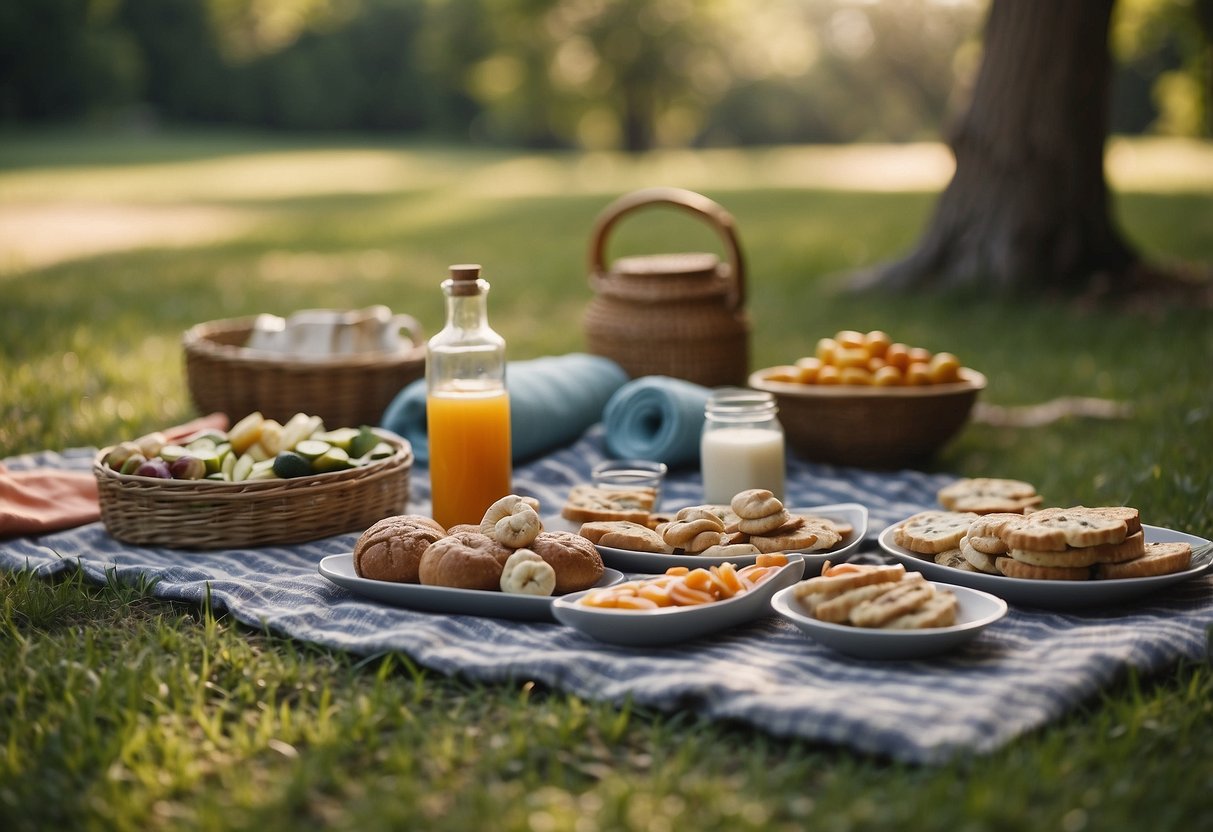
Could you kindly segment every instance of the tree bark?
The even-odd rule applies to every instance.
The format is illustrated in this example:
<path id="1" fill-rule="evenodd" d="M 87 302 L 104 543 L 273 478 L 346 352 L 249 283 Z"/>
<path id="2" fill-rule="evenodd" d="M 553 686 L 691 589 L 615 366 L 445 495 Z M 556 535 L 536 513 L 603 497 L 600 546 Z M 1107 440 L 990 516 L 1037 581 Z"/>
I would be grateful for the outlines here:
<path id="1" fill-rule="evenodd" d="M 1084 290 L 1095 282 L 1116 284 L 1139 259 L 1111 219 L 1103 164 L 1107 127 L 1111 59 L 1107 40 L 1113 0 L 992 0 L 984 37 L 984 55 L 968 110 L 956 123 L 948 140 L 957 161 L 953 178 L 939 198 L 931 222 L 915 250 L 905 258 L 855 277 L 855 287 L 903 290 L 923 288 L 982 287 L 1005 291 L 1049 287 L 1065 292 Z"/>

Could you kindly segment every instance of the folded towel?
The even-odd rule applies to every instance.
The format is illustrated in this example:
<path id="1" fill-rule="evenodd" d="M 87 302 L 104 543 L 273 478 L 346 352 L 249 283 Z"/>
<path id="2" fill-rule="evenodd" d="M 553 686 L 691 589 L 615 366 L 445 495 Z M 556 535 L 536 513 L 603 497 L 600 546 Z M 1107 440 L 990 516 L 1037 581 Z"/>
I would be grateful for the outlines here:
<path id="1" fill-rule="evenodd" d="M 672 467 L 697 463 L 699 458 L 700 439 L 705 418 L 704 411 L 711 389 L 683 380 L 665 376 L 645 376 L 629 382 L 616 391 L 607 403 L 603 415 L 606 445 L 609 452 L 617 458 L 638 458 L 663 462 Z"/>
<path id="2" fill-rule="evenodd" d="M 11 472 L 0 462 L 0 538 L 33 535 L 85 525 L 99 520 L 98 488 L 93 474 L 44 468 Z M 226 429 L 229 423 L 226 414 L 212 414 L 163 431 L 168 441 L 181 441 L 204 429 Z"/>
<path id="3" fill-rule="evenodd" d="M 587 429 L 601 420 L 605 403 L 628 379 L 626 372 L 609 358 L 581 353 L 508 362 L 506 372 L 510 401 L 512 458 L 516 462 L 522 462 L 573 442 Z M 381 420 L 381 425 L 409 440 L 418 463 L 428 463 L 428 440 L 425 379 L 419 379 L 406 386 L 389 405 Z"/>

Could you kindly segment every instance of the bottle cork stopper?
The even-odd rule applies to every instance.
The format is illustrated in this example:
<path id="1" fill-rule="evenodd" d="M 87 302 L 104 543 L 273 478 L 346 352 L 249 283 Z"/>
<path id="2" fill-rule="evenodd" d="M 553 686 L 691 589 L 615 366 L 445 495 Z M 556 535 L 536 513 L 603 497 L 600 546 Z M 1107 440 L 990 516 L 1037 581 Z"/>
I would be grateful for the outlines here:
<path id="1" fill-rule="evenodd" d="M 450 278 L 448 282 L 443 284 L 445 288 L 449 282 L 448 292 L 453 296 L 471 296 L 479 294 L 481 290 L 479 278 L 481 268 L 480 264 L 458 264 L 449 266 Z"/>

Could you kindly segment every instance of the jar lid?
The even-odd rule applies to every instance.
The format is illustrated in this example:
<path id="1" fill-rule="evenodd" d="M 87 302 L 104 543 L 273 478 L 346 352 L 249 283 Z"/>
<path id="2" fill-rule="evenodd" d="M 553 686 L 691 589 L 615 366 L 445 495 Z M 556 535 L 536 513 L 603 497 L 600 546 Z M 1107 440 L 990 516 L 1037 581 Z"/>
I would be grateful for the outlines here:
<path id="1" fill-rule="evenodd" d="M 773 393 L 745 388 L 721 388 L 712 392 L 705 406 L 705 413 L 710 416 L 736 417 L 775 414 L 778 410 Z"/>

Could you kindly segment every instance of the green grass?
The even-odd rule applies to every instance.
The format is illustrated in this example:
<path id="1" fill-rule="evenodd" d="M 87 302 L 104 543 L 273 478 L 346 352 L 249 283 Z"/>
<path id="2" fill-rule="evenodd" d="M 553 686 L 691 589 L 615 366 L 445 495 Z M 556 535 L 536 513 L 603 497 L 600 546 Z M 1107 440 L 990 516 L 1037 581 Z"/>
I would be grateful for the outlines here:
<path id="1" fill-rule="evenodd" d="M 857 297 L 831 292 L 835 276 L 905 252 L 920 231 L 934 201 L 929 193 L 830 192 L 782 173 L 762 151 L 625 159 L 611 156 L 525 155 L 198 133 L 140 139 L 0 135 L 0 228 L 20 212 L 87 208 L 91 223 L 110 218 L 216 220 L 227 230 L 211 242 L 106 251 L 73 257 L 44 241 L 23 249 L 38 265 L 23 266 L 9 255 L 18 235 L 0 237 L 0 455 L 112 442 L 192 416 L 184 384 L 179 334 L 194 322 L 257 312 L 383 303 L 418 316 L 431 332 L 440 324 L 439 283 L 449 262 L 480 261 L 492 283 L 491 314 L 516 359 L 582 348 L 587 234 L 596 215 L 616 194 L 647 184 L 682 184 L 711 194 L 735 214 L 749 259 L 755 364 L 785 363 L 837 328 L 883 328 L 901 340 L 955 352 L 992 379 L 985 401 L 1016 406 L 1064 395 L 1102 396 L 1132 403 L 1132 419 L 1103 422 L 1071 420 L 1034 430 L 972 425 L 934 461 L 940 471 L 1028 478 L 1054 503 L 1133 503 L 1150 522 L 1213 537 L 1213 313 L 1166 303 L 1136 309 L 973 297 Z M 0 574 L 0 828 L 148 828 L 705 829 L 1187 829 L 1206 824 L 1213 781 L 1213 666 L 1193 662 L 1155 679 L 1127 678 L 1064 719 L 989 756 L 937 768 L 913 768 L 763 735 L 743 727 L 592 703 L 529 685 L 483 685 L 441 677 L 394 655 L 362 659 L 255 632 L 198 608 L 156 602 L 145 588 Z M 1128 236 L 1156 261 L 1213 264 L 1213 194 L 1202 186 L 1179 192 L 1138 187 L 1117 194 L 1117 211 Z M 610 253 L 718 247 L 710 230 L 658 211 L 623 222 Z"/>

